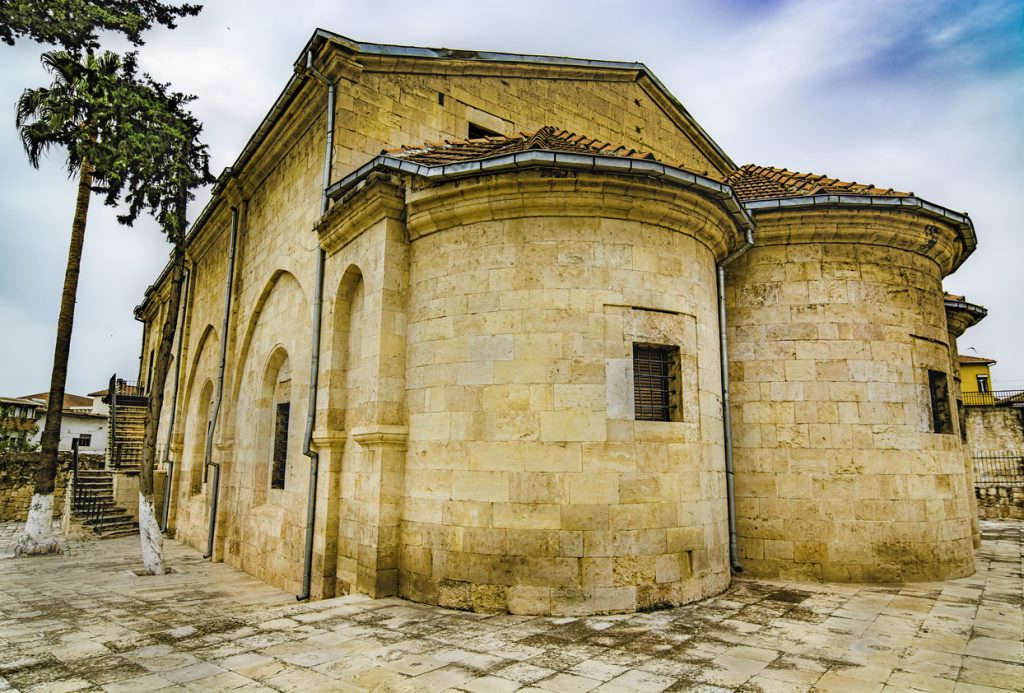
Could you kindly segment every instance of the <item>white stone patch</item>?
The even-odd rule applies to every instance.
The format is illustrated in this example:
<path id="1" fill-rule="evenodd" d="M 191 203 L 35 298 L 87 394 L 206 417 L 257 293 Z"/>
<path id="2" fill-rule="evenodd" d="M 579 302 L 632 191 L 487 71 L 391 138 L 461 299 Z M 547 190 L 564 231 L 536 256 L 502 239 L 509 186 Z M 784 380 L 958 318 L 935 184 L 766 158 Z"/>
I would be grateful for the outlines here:
<path id="1" fill-rule="evenodd" d="M 15 545 L 15 555 L 19 556 L 57 553 L 61 553 L 61 549 L 52 532 L 54 498 L 52 493 L 48 494 L 33 494 L 26 524 Z"/>
<path id="2" fill-rule="evenodd" d="M 610 358 L 605 360 L 607 412 L 607 418 L 618 420 L 632 420 L 635 415 L 635 408 L 633 380 L 633 365 L 632 358 Z"/>
<path id="3" fill-rule="evenodd" d="M 147 498 L 140 492 L 139 497 L 139 522 L 141 546 L 144 570 L 149 574 L 156 575 L 161 575 L 165 574 L 162 555 L 162 537 L 157 520 L 152 497 Z"/>

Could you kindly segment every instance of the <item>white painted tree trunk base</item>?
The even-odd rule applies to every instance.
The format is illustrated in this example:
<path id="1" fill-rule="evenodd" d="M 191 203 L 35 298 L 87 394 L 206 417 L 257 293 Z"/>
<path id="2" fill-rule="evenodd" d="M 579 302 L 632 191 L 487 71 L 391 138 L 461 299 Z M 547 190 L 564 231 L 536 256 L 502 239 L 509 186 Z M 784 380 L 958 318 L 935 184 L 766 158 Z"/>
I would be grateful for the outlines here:
<path id="1" fill-rule="evenodd" d="M 52 531 L 53 521 L 53 508 L 54 498 L 52 494 L 33 494 L 25 527 L 16 540 L 15 547 L 15 556 L 22 556 L 58 554 L 63 552 Z"/>
<path id="2" fill-rule="evenodd" d="M 147 497 L 140 493 L 139 498 L 139 523 L 143 566 L 146 573 L 152 575 L 162 575 L 166 573 L 162 556 L 163 537 L 159 528 L 152 496 Z"/>

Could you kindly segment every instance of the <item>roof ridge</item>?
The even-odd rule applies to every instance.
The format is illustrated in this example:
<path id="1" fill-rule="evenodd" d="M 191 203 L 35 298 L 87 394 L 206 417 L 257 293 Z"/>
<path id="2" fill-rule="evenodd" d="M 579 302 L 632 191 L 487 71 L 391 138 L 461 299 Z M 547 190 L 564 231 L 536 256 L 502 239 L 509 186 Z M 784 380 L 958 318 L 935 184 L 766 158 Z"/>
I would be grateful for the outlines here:
<path id="1" fill-rule="evenodd" d="M 426 143 L 416 146 L 407 145 L 382 151 L 385 154 L 427 165 L 443 165 L 449 163 L 474 160 L 533 150 L 545 150 L 557 152 L 581 152 L 593 155 L 652 160 L 657 160 L 653 153 L 645 152 L 623 145 L 617 145 L 551 125 L 546 125 L 532 132 L 521 132 L 515 135 L 499 135 L 473 139 L 448 139 L 443 142 Z"/>

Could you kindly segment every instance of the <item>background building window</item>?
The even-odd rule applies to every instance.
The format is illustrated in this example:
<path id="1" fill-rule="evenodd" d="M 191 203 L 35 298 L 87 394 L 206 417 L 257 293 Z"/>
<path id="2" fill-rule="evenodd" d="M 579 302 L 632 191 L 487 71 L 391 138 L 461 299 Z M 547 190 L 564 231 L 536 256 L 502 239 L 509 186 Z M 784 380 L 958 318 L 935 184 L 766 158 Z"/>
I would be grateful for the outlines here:
<path id="1" fill-rule="evenodd" d="M 91 446 L 91 434 L 80 434 L 77 439 L 79 448 Z"/>
<path id="2" fill-rule="evenodd" d="M 271 488 L 284 490 L 285 484 L 290 403 L 283 402 L 276 405 L 272 461 Z"/>
<path id="3" fill-rule="evenodd" d="M 933 430 L 937 433 L 953 433 L 952 413 L 951 411 L 947 377 L 946 373 L 940 371 L 928 370 Z"/>
<path id="4" fill-rule="evenodd" d="M 649 421 L 669 421 L 678 420 L 678 372 L 679 354 L 678 347 L 658 345 L 633 344 L 634 399 L 635 403 L 635 419 Z"/>
<path id="5" fill-rule="evenodd" d="M 976 375 L 978 391 L 980 393 L 985 393 L 989 392 L 989 377 L 986 375 Z"/>

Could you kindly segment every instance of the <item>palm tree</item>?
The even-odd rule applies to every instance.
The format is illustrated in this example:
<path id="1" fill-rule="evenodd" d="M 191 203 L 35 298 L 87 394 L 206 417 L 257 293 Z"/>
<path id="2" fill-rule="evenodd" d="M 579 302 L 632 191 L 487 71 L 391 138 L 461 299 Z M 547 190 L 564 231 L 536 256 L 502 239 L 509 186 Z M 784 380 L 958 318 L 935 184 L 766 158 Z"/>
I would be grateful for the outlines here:
<path id="1" fill-rule="evenodd" d="M 97 127 L 110 103 L 109 95 L 123 71 L 134 72 L 134 59 L 130 56 L 126 61 L 110 51 L 97 56 L 90 52 L 80 58 L 65 50 L 43 53 L 40 61 L 55 78 L 49 87 L 25 90 L 16 104 L 16 122 L 27 157 L 32 165 L 38 168 L 41 155 L 53 146 L 66 148 L 68 176 L 78 175 L 78 187 L 59 315 L 45 427 L 41 439 L 41 454 L 35 474 L 33 495 L 26 525 L 16 544 L 16 553 L 20 555 L 54 553 L 61 549 L 52 535 L 53 495 L 58 463 L 57 457 L 64 395 L 78 281 L 87 216 L 94 178 L 103 176 L 95 170 L 90 154 L 98 143 Z"/>

